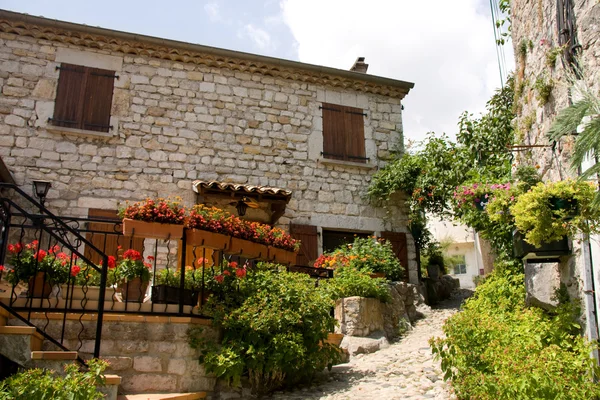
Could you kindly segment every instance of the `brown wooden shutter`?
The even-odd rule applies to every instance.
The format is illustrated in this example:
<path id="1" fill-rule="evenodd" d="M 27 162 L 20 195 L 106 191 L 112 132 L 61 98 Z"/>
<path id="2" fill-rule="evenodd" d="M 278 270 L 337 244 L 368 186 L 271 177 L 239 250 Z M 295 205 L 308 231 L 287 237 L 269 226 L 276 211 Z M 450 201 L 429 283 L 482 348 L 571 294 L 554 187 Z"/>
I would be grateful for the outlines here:
<path id="1" fill-rule="evenodd" d="M 88 222 L 88 230 L 95 231 L 94 233 L 90 232 L 86 234 L 86 239 L 107 255 L 111 255 L 115 257 L 119 256 L 118 246 L 121 246 L 123 250 L 132 249 L 143 252 L 144 238 L 136 238 L 126 237 L 115 232 L 115 223 Z M 116 210 L 89 209 L 88 214 L 89 218 L 97 218 L 116 219 L 118 218 Z M 86 248 L 84 254 L 89 260 L 98 265 L 101 259 L 97 252 L 91 250 Z M 97 232 L 106 232 L 106 234 Z"/>
<path id="2" fill-rule="evenodd" d="M 83 100 L 86 77 L 86 69 L 85 67 L 63 63 L 60 68 L 60 74 L 58 83 L 54 114 L 52 124 L 70 128 L 77 128 L 82 129 L 81 124 L 81 119 L 83 111 Z"/>
<path id="3" fill-rule="evenodd" d="M 346 129 L 346 133 L 345 137 L 346 143 L 346 153 L 349 161 L 358 162 L 366 162 L 365 155 L 364 118 L 362 109 L 346 107 L 345 123 Z"/>
<path id="4" fill-rule="evenodd" d="M 96 131 L 109 132 L 110 116 L 115 76 L 113 71 L 94 68 L 89 68 L 84 98 L 83 123 L 83 129 Z"/>
<path id="5" fill-rule="evenodd" d="M 394 252 L 398 258 L 405 271 L 405 280 L 409 279 L 408 278 L 408 257 L 407 238 L 406 233 L 390 232 L 382 232 L 381 237 L 390 242 L 392 246 Z"/>
<path id="6" fill-rule="evenodd" d="M 290 227 L 290 234 L 293 238 L 301 241 L 301 247 L 296 259 L 296 265 L 308 266 L 312 267 L 318 256 L 318 248 L 317 227 L 308 225 L 298 225 L 292 224 Z"/>
<path id="7" fill-rule="evenodd" d="M 344 108 L 341 106 L 325 103 L 322 104 L 323 133 L 324 145 L 323 150 L 325 158 L 339 159 L 344 160 L 346 154 L 345 133 Z"/>

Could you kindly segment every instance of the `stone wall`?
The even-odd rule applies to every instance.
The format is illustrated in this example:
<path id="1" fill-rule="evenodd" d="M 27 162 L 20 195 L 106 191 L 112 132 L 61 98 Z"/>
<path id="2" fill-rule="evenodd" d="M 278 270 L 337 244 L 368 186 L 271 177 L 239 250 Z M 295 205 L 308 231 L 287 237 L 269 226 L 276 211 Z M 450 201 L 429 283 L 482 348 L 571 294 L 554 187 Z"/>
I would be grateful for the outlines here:
<path id="1" fill-rule="evenodd" d="M 100 357 L 110 362 L 110 366 L 106 373 L 120 375 L 123 379 L 118 391 L 125 394 L 136 393 L 175 393 L 180 392 L 213 391 L 216 383 L 216 378 L 208 376 L 199 362 L 199 352 L 188 345 L 188 330 L 202 327 L 202 336 L 208 339 L 218 339 L 218 330 L 210 326 L 210 321 L 197 318 L 106 314 L 103 319 L 102 338 Z M 81 341 L 80 356 L 87 358 L 93 355 L 96 325 L 95 314 L 86 314 L 79 323 L 79 315 L 69 314 L 66 324 L 64 345 L 69 348 L 77 349 Z M 59 339 L 63 314 L 51 314 L 46 332 Z M 47 322 L 44 315 L 40 315 L 38 319 L 32 319 L 32 323 L 43 328 Z M 56 350 L 50 342 L 44 341 L 44 350 Z"/>
<path id="2" fill-rule="evenodd" d="M 292 190 L 294 194 L 278 224 L 285 228 L 289 223 L 315 225 L 320 228 L 373 232 L 389 231 L 408 232 L 406 210 L 401 206 L 390 206 L 390 214 L 369 205 L 363 196 L 374 171 L 383 165 L 393 147 L 403 147 L 401 105 L 399 96 L 388 96 L 247 72 L 195 63 L 187 63 L 94 48 L 9 33 L 0 33 L 0 155 L 20 186 L 29 191 L 33 179 L 51 180 L 53 185 L 48 195 L 47 206 L 59 214 L 86 216 L 89 208 L 116 209 L 119 202 L 178 194 L 188 206 L 199 200 L 191 189 L 193 180 L 198 179 L 280 187 Z M 60 62 L 116 70 L 110 132 L 102 133 L 55 127 L 47 121 L 53 116 Z M 320 105 L 324 102 L 362 108 L 365 112 L 365 136 L 366 154 L 371 160 L 365 165 L 322 159 L 323 129 Z M 417 281 L 414 243 L 408 234 L 410 281 Z"/>

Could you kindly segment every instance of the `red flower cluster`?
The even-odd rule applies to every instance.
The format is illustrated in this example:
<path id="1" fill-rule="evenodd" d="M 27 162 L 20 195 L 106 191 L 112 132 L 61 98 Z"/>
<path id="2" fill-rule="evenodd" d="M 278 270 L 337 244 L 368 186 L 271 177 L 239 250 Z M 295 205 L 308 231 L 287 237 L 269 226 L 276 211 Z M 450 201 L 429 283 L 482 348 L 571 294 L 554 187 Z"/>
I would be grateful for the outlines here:
<path id="1" fill-rule="evenodd" d="M 258 243 L 291 251 L 299 250 L 300 242 L 292 237 L 281 229 L 272 227 L 268 225 L 255 222 L 251 222 L 243 220 L 225 211 L 215 207 L 207 207 L 203 205 L 196 205 L 190 212 L 186 225 L 189 229 L 196 229 L 209 231 L 235 237 L 240 239 L 249 240 Z"/>
<path id="2" fill-rule="evenodd" d="M 143 257 L 139 251 L 132 249 L 128 249 L 130 250 L 125 251 L 123 255 L 123 259 L 128 259 L 134 261 L 139 261 L 143 260 Z"/>
<path id="3" fill-rule="evenodd" d="M 130 204 L 126 203 L 127 204 L 125 208 L 119 210 L 119 216 L 122 218 L 137 220 L 148 222 L 155 222 L 182 225 L 185 221 L 186 212 L 184 207 L 180 206 L 180 198 L 175 201 L 168 199 L 158 199 L 156 200 L 150 199 L 145 200 L 147 201 Z"/>
<path id="4" fill-rule="evenodd" d="M 23 248 L 22 244 L 20 243 L 14 244 L 16 245 L 10 244 L 8 246 L 8 251 L 13 254 L 16 254 L 21 252 Z"/>

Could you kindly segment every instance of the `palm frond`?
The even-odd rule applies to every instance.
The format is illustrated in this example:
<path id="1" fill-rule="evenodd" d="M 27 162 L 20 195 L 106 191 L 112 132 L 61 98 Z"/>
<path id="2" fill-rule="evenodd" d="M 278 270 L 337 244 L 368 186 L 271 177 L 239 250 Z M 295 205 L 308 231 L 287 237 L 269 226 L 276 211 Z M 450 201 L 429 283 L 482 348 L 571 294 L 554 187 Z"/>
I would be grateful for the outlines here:
<path id="1" fill-rule="evenodd" d="M 591 156 L 594 157 L 600 155 L 600 116 L 595 116 L 589 122 L 585 123 L 584 128 L 577 137 L 574 148 L 571 162 L 573 166 L 578 166 L 584 161 L 587 156 Z"/>
<path id="2" fill-rule="evenodd" d="M 589 98 L 585 97 L 583 99 L 560 111 L 546 136 L 551 140 L 556 141 L 564 136 L 574 133 L 584 117 L 593 106 L 593 102 L 591 102 Z"/>

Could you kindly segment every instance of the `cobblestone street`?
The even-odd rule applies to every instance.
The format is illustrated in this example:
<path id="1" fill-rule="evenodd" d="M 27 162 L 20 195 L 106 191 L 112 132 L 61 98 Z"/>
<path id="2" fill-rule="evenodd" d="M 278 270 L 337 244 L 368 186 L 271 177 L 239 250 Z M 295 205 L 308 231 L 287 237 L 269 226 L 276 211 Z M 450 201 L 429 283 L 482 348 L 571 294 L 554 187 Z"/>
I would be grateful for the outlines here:
<path id="1" fill-rule="evenodd" d="M 452 299 L 444 301 L 434 308 L 427 317 L 418 321 L 412 331 L 408 332 L 400 341 L 393 343 L 390 347 L 371 354 L 355 356 L 349 363 L 335 366 L 330 373 L 323 374 L 311 385 L 288 392 L 279 392 L 269 398 L 275 400 L 289 400 L 312 399 L 330 400 L 353 399 L 377 399 L 381 400 L 402 399 L 454 399 L 448 384 L 443 381 L 439 363 L 433 359 L 428 342 L 429 338 L 441 336 L 444 321 L 456 312 L 464 298 L 470 295 L 470 291 L 463 290 L 456 292 Z"/>

